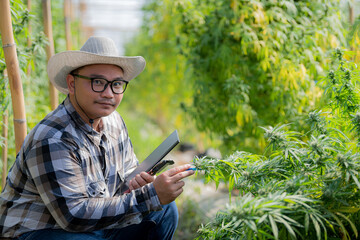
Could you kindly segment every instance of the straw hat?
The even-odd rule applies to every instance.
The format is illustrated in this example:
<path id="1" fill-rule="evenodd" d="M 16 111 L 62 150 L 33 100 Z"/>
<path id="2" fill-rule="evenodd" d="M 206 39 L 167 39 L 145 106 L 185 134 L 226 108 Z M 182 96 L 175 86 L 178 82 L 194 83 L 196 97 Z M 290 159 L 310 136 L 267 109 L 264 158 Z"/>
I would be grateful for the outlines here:
<path id="1" fill-rule="evenodd" d="M 144 58 L 140 56 L 127 57 L 118 55 L 118 51 L 115 44 L 111 39 L 103 37 L 90 37 L 81 48 L 80 51 L 67 51 L 59 53 L 51 57 L 48 63 L 47 70 L 49 78 L 53 85 L 62 93 L 67 94 L 68 92 L 66 77 L 72 71 L 80 67 L 93 64 L 109 64 L 116 65 L 122 68 L 124 73 L 124 80 L 129 81 L 136 77 L 144 70 L 146 62 Z"/>

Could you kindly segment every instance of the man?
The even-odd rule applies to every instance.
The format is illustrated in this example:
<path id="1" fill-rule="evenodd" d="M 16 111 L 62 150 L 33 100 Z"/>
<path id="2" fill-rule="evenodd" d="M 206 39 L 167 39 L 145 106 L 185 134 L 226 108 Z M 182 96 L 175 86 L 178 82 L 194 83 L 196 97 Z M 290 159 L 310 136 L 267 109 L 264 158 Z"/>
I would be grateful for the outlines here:
<path id="1" fill-rule="evenodd" d="M 173 201 L 181 194 L 184 182 L 180 180 L 193 174 L 192 170 L 186 171 L 190 166 L 186 165 L 168 170 L 155 178 L 144 172 L 129 181 L 129 192 L 124 192 L 126 187 L 124 183 L 127 176 L 138 164 L 124 121 L 115 110 L 120 103 L 129 81 L 141 73 L 145 66 L 145 60 L 141 57 L 119 57 L 114 42 L 108 38 L 91 37 L 79 51 L 67 51 L 54 55 L 48 62 L 48 74 L 51 81 L 58 90 L 69 95 L 57 109 L 46 116 L 27 136 L 14 164 L 9 172 L 6 185 L 0 197 L 0 229 L 1 237 L 20 239 L 88 239 L 171 239 L 176 228 L 178 217 L 176 205 Z"/>

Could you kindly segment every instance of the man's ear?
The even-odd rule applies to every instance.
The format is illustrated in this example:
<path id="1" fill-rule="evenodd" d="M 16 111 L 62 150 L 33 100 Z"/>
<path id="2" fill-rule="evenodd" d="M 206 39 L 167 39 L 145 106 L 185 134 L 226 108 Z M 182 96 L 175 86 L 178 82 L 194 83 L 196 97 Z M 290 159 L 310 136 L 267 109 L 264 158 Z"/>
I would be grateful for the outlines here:
<path id="1" fill-rule="evenodd" d="M 74 94 L 75 90 L 75 77 L 69 74 L 68 74 L 66 78 L 68 90 L 69 92 L 69 94 Z"/>

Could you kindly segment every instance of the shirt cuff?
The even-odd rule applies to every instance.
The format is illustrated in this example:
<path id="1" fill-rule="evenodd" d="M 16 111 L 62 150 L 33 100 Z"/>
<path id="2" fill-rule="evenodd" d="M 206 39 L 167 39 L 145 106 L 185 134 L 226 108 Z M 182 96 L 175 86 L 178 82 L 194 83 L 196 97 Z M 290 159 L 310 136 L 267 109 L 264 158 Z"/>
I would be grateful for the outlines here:
<path id="1" fill-rule="evenodd" d="M 152 182 L 140 188 L 135 190 L 135 194 L 139 210 L 141 213 L 146 214 L 153 211 L 158 211 L 162 210 L 162 206 L 161 205 L 155 189 Z"/>

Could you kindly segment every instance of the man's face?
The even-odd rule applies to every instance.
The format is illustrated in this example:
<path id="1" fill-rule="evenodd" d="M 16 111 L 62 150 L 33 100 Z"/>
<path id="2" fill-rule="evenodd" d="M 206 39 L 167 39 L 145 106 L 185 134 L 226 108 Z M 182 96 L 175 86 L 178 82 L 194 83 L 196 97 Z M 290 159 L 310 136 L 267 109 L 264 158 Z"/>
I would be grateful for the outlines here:
<path id="1" fill-rule="evenodd" d="M 114 94 L 111 89 L 110 84 L 107 87 L 104 92 L 93 92 L 91 85 L 91 80 L 72 76 L 68 74 L 67 80 L 70 98 L 75 108 L 80 115 L 84 118 L 82 112 L 85 112 L 89 118 L 97 118 L 107 116 L 117 109 L 122 99 L 123 94 Z M 114 65 L 100 64 L 90 65 L 80 68 L 76 74 L 92 78 L 96 77 L 106 79 L 109 81 L 111 81 L 123 79 L 123 73 L 122 69 Z"/>

